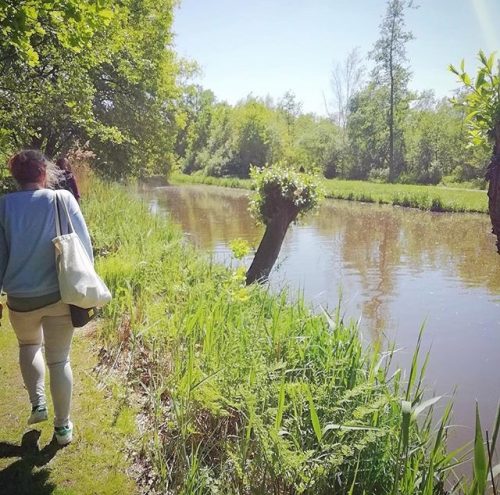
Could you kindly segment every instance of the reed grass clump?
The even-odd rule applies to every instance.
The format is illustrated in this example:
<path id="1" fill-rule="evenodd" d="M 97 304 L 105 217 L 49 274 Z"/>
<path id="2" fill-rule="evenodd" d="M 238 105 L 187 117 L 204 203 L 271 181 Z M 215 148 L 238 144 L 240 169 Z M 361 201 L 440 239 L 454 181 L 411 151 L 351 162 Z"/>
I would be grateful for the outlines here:
<path id="1" fill-rule="evenodd" d="M 130 387 L 143 396 L 145 419 L 141 463 L 149 468 L 147 476 L 150 493 L 195 494 L 415 494 L 447 494 L 455 455 L 446 452 L 446 439 L 450 407 L 439 424 L 431 416 L 436 399 L 424 400 L 423 379 L 426 363 L 419 368 L 420 340 L 408 375 L 391 369 L 392 353 L 363 347 L 355 324 L 343 324 L 337 313 L 313 314 L 302 300 L 290 305 L 285 294 L 273 295 L 260 286 L 245 286 L 245 271 L 217 266 L 184 241 L 181 232 L 164 219 L 150 215 L 147 206 L 134 200 L 123 190 L 95 182 L 91 199 L 83 204 L 99 259 L 99 270 L 115 295 L 104 311 L 106 322 L 101 333 L 112 362 L 125 362 Z"/>

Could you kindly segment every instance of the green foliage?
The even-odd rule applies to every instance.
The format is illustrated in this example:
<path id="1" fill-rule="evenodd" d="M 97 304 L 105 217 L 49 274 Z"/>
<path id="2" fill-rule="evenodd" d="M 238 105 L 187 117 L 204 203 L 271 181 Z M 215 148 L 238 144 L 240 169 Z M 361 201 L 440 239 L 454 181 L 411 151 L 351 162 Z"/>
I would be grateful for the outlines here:
<path id="1" fill-rule="evenodd" d="M 484 149 L 467 148 L 463 125 L 463 114 L 446 101 L 437 101 L 430 91 L 419 94 L 401 93 L 394 106 L 394 153 L 397 175 L 391 174 L 390 162 L 389 131 L 387 120 L 390 89 L 383 81 L 371 81 L 350 97 L 346 126 L 341 128 L 329 119 L 300 113 L 300 107 L 292 93 L 284 96 L 276 106 L 271 99 L 258 99 L 250 97 L 234 106 L 218 102 L 212 92 L 193 85 L 185 88 L 181 106 L 182 128 L 178 133 L 176 149 L 182 171 L 189 174 L 198 173 L 208 176 L 247 178 L 250 166 L 264 166 L 275 161 L 283 161 L 296 170 L 312 173 L 320 172 L 327 178 L 337 177 L 385 182 L 389 180 L 407 183 L 438 184 L 444 175 L 453 175 L 456 181 L 471 181 L 483 176 L 488 157 Z M 409 106 L 410 97 L 414 102 Z"/>
<path id="2" fill-rule="evenodd" d="M 308 115 L 301 115 L 299 104 L 290 92 L 275 107 L 271 100 L 262 100 L 250 97 L 233 107 L 226 104 L 215 101 L 213 94 L 198 87 L 188 87 L 185 91 L 182 107 L 186 118 L 185 126 L 178 135 L 177 148 L 180 155 L 181 170 L 186 173 L 200 171 L 207 175 L 218 177 L 233 176 L 248 178 L 251 165 L 261 167 L 278 160 L 285 161 L 296 169 L 310 172 L 320 170 L 331 176 L 336 175 L 341 156 L 338 127 L 327 119 Z"/>
<path id="3" fill-rule="evenodd" d="M 96 151 L 98 168 L 106 175 L 116 177 L 131 175 L 168 174 L 176 161 L 173 152 L 177 130 L 177 114 L 176 101 L 180 94 L 176 81 L 180 68 L 172 48 L 172 34 L 171 30 L 175 0 L 127 0 L 122 2 L 114 23 L 103 34 L 103 43 L 108 49 L 105 59 L 92 74 L 92 81 L 95 88 L 94 111 L 97 119 L 109 129 L 116 130 L 115 134 L 94 132 L 89 135 L 91 148 Z"/>
<path id="4" fill-rule="evenodd" d="M 254 187 L 255 191 L 250 202 L 250 211 L 257 220 L 265 225 L 273 218 L 277 211 L 278 205 L 282 203 L 288 204 L 290 208 L 298 210 L 299 217 L 318 206 L 321 194 L 318 182 L 314 177 L 308 174 L 300 174 L 287 167 L 281 162 L 265 168 L 252 168 L 251 177 L 255 183 Z"/>
<path id="5" fill-rule="evenodd" d="M 17 190 L 17 185 L 15 181 L 11 176 L 9 171 L 7 167 L 0 163 L 0 195 L 11 192 Z"/>
<path id="6" fill-rule="evenodd" d="M 387 88 L 371 83 L 352 98 L 350 112 L 347 124 L 347 134 L 349 142 L 349 157 L 352 161 L 347 168 L 345 176 L 352 179 L 366 179 L 371 170 L 389 168 L 387 152 L 388 132 L 386 118 L 386 103 L 388 96 Z"/>
<path id="7" fill-rule="evenodd" d="M 250 246 L 248 242 L 244 239 L 234 239 L 230 244 L 230 248 L 233 254 L 236 259 L 242 259 L 249 254 L 250 250 Z"/>
<path id="8" fill-rule="evenodd" d="M 101 26 L 110 22 L 114 14 L 111 0 L 33 0 L 26 2 L 11 0 L 5 0 L 0 3 L 0 50 L 2 54 L 2 62 L 12 63 L 16 60 L 21 60 L 31 67 L 41 66 L 45 57 L 44 48 L 44 41 L 45 37 L 51 37 L 53 42 L 75 54 L 92 48 L 92 39 Z"/>
<path id="9" fill-rule="evenodd" d="M 463 59 L 459 69 L 450 64 L 449 70 L 457 76 L 467 91 L 463 100 L 455 98 L 453 103 L 464 108 L 466 112 L 466 120 L 468 127 L 471 144 L 475 146 L 482 146 L 495 143 L 495 129 L 500 126 L 500 61 L 497 61 L 494 52 L 488 57 L 481 50 L 478 56 L 480 65 L 474 80 L 465 70 Z"/>
<path id="10" fill-rule="evenodd" d="M 170 152 L 176 134 L 174 101 L 178 94 L 175 80 L 179 69 L 171 48 L 171 29 L 174 0 L 125 0 L 119 4 L 105 0 L 97 1 L 50 0 L 2 5 L 6 10 L 0 17 L 1 26 L 11 34 L 0 43 L 0 142 L 4 153 L 8 154 L 21 147 L 40 148 L 50 157 L 66 152 L 77 144 L 89 142 L 97 156 L 97 165 L 103 174 L 115 177 L 141 173 L 143 169 L 151 173 L 167 173 L 174 162 Z M 18 43 L 16 36 L 25 40 Z"/>

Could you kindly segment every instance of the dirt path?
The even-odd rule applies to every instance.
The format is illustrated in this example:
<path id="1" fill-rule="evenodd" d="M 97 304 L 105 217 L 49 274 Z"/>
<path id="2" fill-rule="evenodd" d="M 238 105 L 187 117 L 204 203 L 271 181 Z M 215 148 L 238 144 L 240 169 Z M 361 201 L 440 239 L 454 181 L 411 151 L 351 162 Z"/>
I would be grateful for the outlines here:
<path id="1" fill-rule="evenodd" d="M 96 378 L 92 370 L 96 362 L 97 353 L 92 338 L 80 331 L 75 337 L 71 356 L 75 383 L 72 413 L 72 418 L 75 424 L 75 438 L 72 444 L 62 449 L 52 442 L 53 425 L 51 416 L 48 421 L 31 427 L 26 426 L 30 408 L 27 394 L 22 383 L 17 360 L 17 342 L 4 314 L 0 331 L 0 494 L 5 495 L 77 495 L 106 495 L 117 494 L 124 495 L 137 493 L 134 483 L 127 475 L 129 464 L 124 453 L 128 442 L 135 435 L 135 414 L 133 410 L 120 404 L 119 395 L 119 386 L 103 386 Z M 49 415 L 53 409 L 49 397 Z"/>

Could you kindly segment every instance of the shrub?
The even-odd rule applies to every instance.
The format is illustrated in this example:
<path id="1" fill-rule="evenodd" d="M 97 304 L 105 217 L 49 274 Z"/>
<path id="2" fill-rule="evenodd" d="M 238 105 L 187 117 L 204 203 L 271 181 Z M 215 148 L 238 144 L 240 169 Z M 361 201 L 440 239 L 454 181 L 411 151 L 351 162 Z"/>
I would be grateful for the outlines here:
<path id="1" fill-rule="evenodd" d="M 368 180 L 374 182 L 387 183 L 389 182 L 389 178 L 390 172 L 389 168 L 375 168 L 371 170 L 370 171 L 368 175 Z"/>

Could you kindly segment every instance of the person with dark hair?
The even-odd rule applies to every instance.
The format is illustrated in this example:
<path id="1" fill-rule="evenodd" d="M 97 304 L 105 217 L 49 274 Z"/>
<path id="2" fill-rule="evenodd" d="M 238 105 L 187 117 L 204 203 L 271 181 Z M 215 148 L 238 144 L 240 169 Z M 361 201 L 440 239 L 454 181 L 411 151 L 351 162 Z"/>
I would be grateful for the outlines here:
<path id="1" fill-rule="evenodd" d="M 56 165 L 61 172 L 59 180 L 55 188 L 58 189 L 65 189 L 70 191 L 78 202 L 80 200 L 80 196 L 78 187 L 74 176 L 71 170 L 70 164 L 68 158 L 60 158 L 56 160 Z"/>
<path id="2" fill-rule="evenodd" d="M 9 318 L 19 343 L 19 359 L 22 376 L 33 408 L 27 424 L 34 424 L 48 419 L 47 403 L 45 393 L 45 365 L 42 350 L 42 340 L 45 348 L 45 358 L 50 372 L 50 387 L 54 410 L 54 435 L 60 446 L 71 442 L 73 435 L 73 425 L 70 419 L 70 411 L 73 379 L 69 358 L 70 348 L 74 329 L 72 325 L 69 306 L 61 301 L 55 259 L 55 251 L 52 240 L 56 235 L 55 209 L 56 193 L 50 189 L 58 179 L 57 169 L 40 151 L 26 150 L 18 153 L 9 160 L 8 165 L 12 175 L 18 184 L 20 190 L 0 197 L 0 290 L 7 292 L 7 306 L 9 310 Z M 66 191 L 58 191 L 57 197 L 66 206 L 74 228 L 91 260 L 93 256 L 90 238 L 86 225 L 78 204 L 72 194 Z"/>

